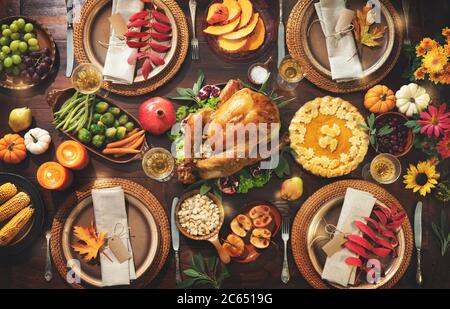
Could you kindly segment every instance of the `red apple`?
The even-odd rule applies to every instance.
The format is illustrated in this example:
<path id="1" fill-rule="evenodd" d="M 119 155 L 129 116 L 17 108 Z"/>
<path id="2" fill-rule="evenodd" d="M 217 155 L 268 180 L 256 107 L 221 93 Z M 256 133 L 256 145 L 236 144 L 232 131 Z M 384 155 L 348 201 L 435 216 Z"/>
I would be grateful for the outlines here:
<path id="1" fill-rule="evenodd" d="M 174 107 L 171 101 L 168 100 L 161 97 L 154 97 L 142 103 L 139 108 L 138 114 L 139 120 L 143 128 L 150 133 L 156 135 L 160 135 L 164 133 L 170 129 L 174 125 L 176 121 L 176 116 Z"/>

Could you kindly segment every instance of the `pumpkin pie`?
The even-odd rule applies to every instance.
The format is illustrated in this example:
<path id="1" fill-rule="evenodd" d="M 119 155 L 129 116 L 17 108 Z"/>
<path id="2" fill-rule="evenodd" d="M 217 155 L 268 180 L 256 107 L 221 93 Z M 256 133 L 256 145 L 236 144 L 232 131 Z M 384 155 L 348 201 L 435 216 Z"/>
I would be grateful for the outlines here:
<path id="1" fill-rule="evenodd" d="M 317 98 L 304 104 L 295 114 L 289 126 L 290 139 L 291 147 L 296 151 L 298 155 L 296 159 L 304 168 L 314 174 L 325 177 L 335 177 L 348 174 L 357 168 L 357 167 L 363 160 L 368 149 L 369 141 L 369 137 L 366 131 L 359 126 L 359 124 L 365 124 L 363 116 L 358 111 L 356 107 L 343 99 L 326 96 L 327 97 Z"/>

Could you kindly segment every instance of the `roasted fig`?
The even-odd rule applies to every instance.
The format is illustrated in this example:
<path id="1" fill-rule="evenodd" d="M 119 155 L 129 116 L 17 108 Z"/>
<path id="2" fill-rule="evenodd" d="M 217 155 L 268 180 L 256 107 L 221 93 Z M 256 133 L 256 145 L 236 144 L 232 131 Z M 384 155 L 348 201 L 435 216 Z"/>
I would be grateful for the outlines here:
<path id="1" fill-rule="evenodd" d="M 252 232 L 251 236 L 250 237 L 250 243 L 257 248 L 262 249 L 263 249 L 267 248 L 270 244 L 271 234 L 270 230 L 269 230 L 265 228 L 255 228 Z"/>
<path id="2" fill-rule="evenodd" d="M 241 256 L 244 252 L 245 246 L 244 242 L 240 237 L 233 234 L 229 234 L 226 240 L 223 245 L 224 250 L 226 250 L 231 257 L 237 257 Z"/>
<path id="3" fill-rule="evenodd" d="M 248 231 L 252 228 L 252 221 L 247 216 L 240 214 L 232 220 L 230 225 L 232 232 L 241 237 L 245 237 L 246 236 Z"/>

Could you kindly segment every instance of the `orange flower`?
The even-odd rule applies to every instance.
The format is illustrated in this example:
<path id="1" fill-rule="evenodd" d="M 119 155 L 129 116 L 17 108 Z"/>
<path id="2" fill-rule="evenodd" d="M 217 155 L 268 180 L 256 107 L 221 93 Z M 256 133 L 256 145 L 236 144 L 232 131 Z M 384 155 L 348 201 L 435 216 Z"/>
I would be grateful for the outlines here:
<path id="1" fill-rule="evenodd" d="M 442 34 L 445 38 L 446 36 L 447 42 L 450 38 L 450 28 L 448 27 L 446 27 L 442 29 Z"/>
<path id="2" fill-rule="evenodd" d="M 422 66 L 428 71 L 426 72 L 435 73 L 440 73 L 442 72 L 444 67 L 448 62 L 448 57 L 443 47 L 439 46 L 439 47 L 434 48 L 426 54 L 423 58 L 422 62 Z"/>
<path id="3" fill-rule="evenodd" d="M 450 43 L 449 43 L 445 45 L 444 44 L 444 49 L 448 57 L 450 57 Z"/>
<path id="4" fill-rule="evenodd" d="M 426 72 L 424 68 L 423 67 L 419 67 L 414 73 L 414 76 L 415 80 L 423 80 L 425 77 Z"/>
<path id="5" fill-rule="evenodd" d="M 420 57 L 421 56 L 425 55 L 427 51 L 423 46 L 419 45 L 417 45 L 416 48 L 416 56 Z"/>
<path id="6" fill-rule="evenodd" d="M 427 38 L 423 38 L 419 45 L 426 50 L 429 51 L 434 48 L 438 46 L 439 44 L 434 40 L 430 38 L 426 37 Z"/>
<path id="7" fill-rule="evenodd" d="M 437 84 L 441 82 L 441 77 L 442 73 L 436 72 L 438 73 L 434 72 L 436 73 L 430 73 L 429 75 L 429 79 L 435 84 Z"/>

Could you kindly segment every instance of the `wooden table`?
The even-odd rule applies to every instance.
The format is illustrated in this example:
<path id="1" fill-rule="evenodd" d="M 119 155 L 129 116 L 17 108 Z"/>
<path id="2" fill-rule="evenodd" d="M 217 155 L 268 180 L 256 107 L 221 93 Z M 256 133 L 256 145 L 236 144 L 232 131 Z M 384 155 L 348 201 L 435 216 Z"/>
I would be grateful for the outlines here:
<path id="1" fill-rule="evenodd" d="M 0 16 L 21 15 L 31 16 L 47 26 L 53 34 L 58 46 L 60 57 L 58 74 L 53 78 L 31 93 L 0 93 L 0 135 L 10 132 L 7 123 L 9 111 L 16 107 L 29 106 L 32 110 L 36 126 L 50 130 L 53 140 L 50 150 L 41 156 L 30 156 L 18 166 L 8 166 L 0 163 L 0 170 L 21 174 L 36 184 L 36 171 L 38 166 L 44 162 L 55 159 L 55 147 L 64 140 L 64 136 L 53 128 L 50 110 L 45 102 L 45 95 L 51 89 L 69 87 L 71 82 L 64 76 L 66 61 L 66 47 L 65 2 L 61 0 L 0 0 Z M 123 165 L 112 164 L 92 154 L 90 166 L 81 172 L 76 172 L 73 186 L 65 192 L 57 193 L 40 189 L 47 208 L 47 229 L 50 225 L 52 218 L 65 196 L 93 179 L 107 177 L 124 177 L 142 184 L 154 193 L 169 213 L 172 199 L 184 189 L 174 181 L 164 184 L 159 184 L 147 178 L 141 169 L 140 162 Z M 205 72 L 208 83 L 224 82 L 231 78 L 240 78 L 246 81 L 247 65 L 235 65 L 223 62 L 210 52 L 203 36 L 199 34 L 201 61 L 191 61 L 189 54 L 180 71 L 171 82 L 153 93 L 142 97 L 130 98 L 113 95 L 109 97 L 121 107 L 136 115 L 139 103 L 152 96 L 162 96 L 173 95 L 175 86 L 190 87 L 195 82 L 199 68 Z M 279 234 L 273 246 L 256 261 L 248 265 L 230 264 L 231 278 L 225 281 L 223 288 L 305 288 L 309 287 L 296 268 L 290 251 L 289 258 L 291 279 L 286 286 L 280 280 L 282 261 L 282 242 Z M 57 274 L 51 283 L 46 283 L 43 277 L 45 261 L 45 240 L 43 236 L 32 247 L 13 259 L 0 261 L 0 288 L 64 288 L 68 286 Z M 427 196 L 424 200 L 424 244 L 423 261 L 424 287 L 450 288 L 450 258 L 440 256 L 438 244 L 431 232 L 430 223 L 438 220 L 439 206 L 437 201 Z M 417 0 L 411 1 L 412 23 L 412 39 L 417 40 L 424 35 L 432 36 L 445 26 L 449 13 L 449 1 L 431 1 Z M 225 198 L 224 202 L 232 211 L 236 211 L 247 202 L 257 199 L 271 200 L 278 190 L 281 181 L 275 177 L 266 188 L 251 191 L 248 195 L 237 195 L 230 198 Z M 288 124 L 294 112 L 304 103 L 316 97 L 331 94 L 319 89 L 307 81 L 303 81 L 295 92 L 297 100 L 281 111 L 283 121 Z M 305 191 L 300 201 L 290 204 L 291 212 L 293 216 L 307 197 L 324 185 L 336 181 L 336 179 L 321 179 L 305 172 L 289 157 L 289 163 L 294 174 L 302 175 L 305 185 Z M 396 196 L 407 210 L 409 219 L 412 220 L 414 207 L 419 196 L 404 189 L 403 183 L 399 180 L 395 183 L 384 188 Z M 191 254 L 200 252 L 204 255 L 211 255 L 215 253 L 213 248 L 208 242 L 196 242 L 181 238 L 182 266 L 186 266 Z M 174 258 L 171 252 L 164 268 L 149 287 L 154 288 L 175 288 Z M 401 58 L 396 66 L 383 82 L 393 89 L 397 89 L 407 82 L 400 76 L 406 64 Z M 397 285 L 398 288 L 415 288 L 415 255 L 411 264 L 406 274 Z M 341 96 L 356 105 L 366 117 L 367 112 L 362 106 L 363 92 L 359 92 Z M 425 158 L 423 154 L 413 151 L 401 159 L 403 170 L 409 164 Z M 149 140 L 153 145 L 169 147 L 168 138 L 149 136 Z M 342 179 L 361 178 L 361 165 L 357 170 Z M 198 16 L 204 13 L 207 1 L 199 0 Z M 285 0 L 285 16 L 297 1 Z M 184 12 L 188 15 L 188 0 L 179 1 Z M 366 163 L 373 159 L 374 153 L 371 148 L 366 157 Z M 400 1 L 392 1 L 401 13 Z M 197 33 L 201 33 L 199 17 L 197 23 Z M 275 57 L 277 48 L 274 44 L 271 52 Z M 278 5 L 276 1 L 272 1 L 275 13 Z M 433 91 L 435 95 L 441 96 L 445 94 Z"/>

